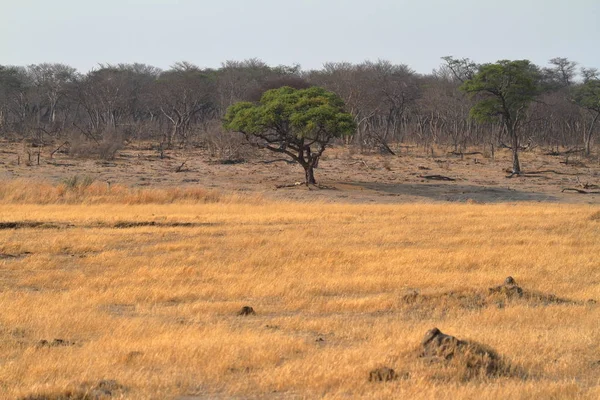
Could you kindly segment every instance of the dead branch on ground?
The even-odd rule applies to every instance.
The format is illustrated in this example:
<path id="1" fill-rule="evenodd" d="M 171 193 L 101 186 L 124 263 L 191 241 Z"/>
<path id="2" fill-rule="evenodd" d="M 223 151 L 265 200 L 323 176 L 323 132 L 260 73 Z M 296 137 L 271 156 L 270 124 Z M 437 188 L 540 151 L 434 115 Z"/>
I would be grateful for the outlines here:
<path id="1" fill-rule="evenodd" d="M 574 149 L 569 149 L 563 152 L 556 151 L 552 151 L 543 153 L 545 155 L 551 156 L 555 156 L 568 155 L 569 154 L 582 152 L 586 149 L 580 148 L 572 148 Z"/>
<path id="2" fill-rule="evenodd" d="M 63 143 L 50 153 L 50 158 L 53 158 L 53 155 L 63 147 L 69 144 L 69 141 L 66 141 Z"/>
<path id="3" fill-rule="evenodd" d="M 175 171 L 177 173 L 186 171 L 183 169 L 188 160 L 186 159 L 182 164 L 177 167 Z"/>
<path id="4" fill-rule="evenodd" d="M 288 164 L 292 164 L 296 163 L 294 161 L 281 158 L 279 159 L 270 160 L 260 161 L 260 162 L 265 164 L 269 164 L 277 162 L 284 162 Z"/>
<path id="5" fill-rule="evenodd" d="M 456 179 L 441 175 L 427 175 L 419 177 L 430 180 L 449 181 L 456 181 Z"/>
<path id="6" fill-rule="evenodd" d="M 564 188 L 560 191 L 563 192 L 575 192 L 581 194 L 600 194 L 600 191 L 587 191 L 582 189 L 574 188 Z"/>
<path id="7" fill-rule="evenodd" d="M 352 162 L 347 165 L 353 165 L 361 163 L 367 168 L 370 169 L 369 165 L 363 160 L 359 160 L 359 161 Z"/>
<path id="8" fill-rule="evenodd" d="M 295 182 L 294 184 L 290 184 L 276 185 L 275 187 L 276 189 L 287 188 L 291 188 L 300 186 L 303 184 L 300 182 Z"/>
<path id="9" fill-rule="evenodd" d="M 452 152 L 448 152 L 448 154 L 459 156 L 478 155 L 483 155 L 483 153 L 478 151 L 472 152 L 464 152 L 450 151 Z"/>
<path id="10" fill-rule="evenodd" d="M 537 171 L 529 171 L 524 174 L 538 174 L 551 173 L 559 175 L 567 175 L 576 176 L 577 174 L 561 172 L 554 170 L 541 170 Z"/>
<path id="11" fill-rule="evenodd" d="M 577 183 L 584 189 L 586 190 L 589 189 L 600 189 L 600 186 L 595 184 L 592 184 L 588 182 L 582 183 L 577 175 L 576 179 Z"/>

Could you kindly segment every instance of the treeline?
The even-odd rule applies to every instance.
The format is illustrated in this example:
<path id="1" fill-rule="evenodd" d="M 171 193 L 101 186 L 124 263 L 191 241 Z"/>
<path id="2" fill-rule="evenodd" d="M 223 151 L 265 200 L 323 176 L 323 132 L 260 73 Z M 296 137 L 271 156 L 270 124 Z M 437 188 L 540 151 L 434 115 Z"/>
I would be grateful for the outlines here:
<path id="1" fill-rule="evenodd" d="M 203 69 L 186 62 L 180 62 L 165 70 L 142 64 L 101 65 L 84 75 L 68 65 L 47 63 L 27 66 L 0 66 L 0 137 L 9 140 L 25 140 L 35 145 L 62 140 L 78 141 L 99 149 L 116 148 L 122 142 L 148 139 L 162 148 L 195 145 L 213 141 L 234 141 L 238 136 L 222 132 L 221 121 L 227 108 L 237 101 L 258 101 L 265 90 L 286 86 L 304 88 L 316 85 L 337 93 L 345 102 L 358 127 L 355 133 L 343 140 L 362 147 L 393 153 L 396 144 L 406 142 L 422 146 L 445 145 L 457 152 L 469 146 L 509 146 L 502 122 L 476 122 L 468 115 L 476 99 L 458 88 L 479 66 L 469 60 L 446 57 L 440 67 L 427 75 L 417 74 L 407 66 L 383 61 L 359 63 L 326 63 L 321 70 L 304 71 L 298 66 L 270 66 L 257 59 L 224 62 L 219 69 Z M 564 58 L 554 58 L 544 67 L 538 67 L 541 91 L 527 111 L 528 115 L 521 143 L 522 147 L 581 148 L 589 152 L 600 112 L 600 90 L 598 69 L 578 67 L 577 63 Z"/>

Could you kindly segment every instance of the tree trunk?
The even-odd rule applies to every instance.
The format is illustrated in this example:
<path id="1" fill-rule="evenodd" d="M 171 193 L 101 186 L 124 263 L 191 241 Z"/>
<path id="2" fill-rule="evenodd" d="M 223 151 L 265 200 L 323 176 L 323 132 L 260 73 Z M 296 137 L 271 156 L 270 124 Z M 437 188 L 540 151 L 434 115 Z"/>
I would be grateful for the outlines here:
<path id="1" fill-rule="evenodd" d="M 513 165 L 512 170 L 513 174 L 520 174 L 521 172 L 518 154 L 519 146 L 518 136 L 514 130 L 509 128 L 509 133 L 511 134 L 512 140 Z"/>
<path id="2" fill-rule="evenodd" d="M 594 126 L 600 115 L 599 111 L 594 117 L 588 128 L 587 132 L 584 133 L 584 137 L 585 155 L 589 157 L 591 150 L 591 145 L 593 133 Z"/>
<path id="3" fill-rule="evenodd" d="M 310 184 L 316 184 L 316 181 L 314 177 L 314 166 L 312 163 L 308 163 L 304 165 L 305 173 L 305 182 L 307 185 Z"/>
<path id="4" fill-rule="evenodd" d="M 584 139 L 585 155 L 588 156 L 590 155 L 591 149 L 591 134 Z"/>
<path id="5" fill-rule="evenodd" d="M 391 149 L 386 142 L 386 140 L 384 137 L 383 139 L 379 137 L 378 137 L 381 147 L 388 153 L 391 155 L 395 156 L 396 155 L 394 151 L 391 150 Z"/>
<path id="6" fill-rule="evenodd" d="M 179 128 L 178 123 L 173 123 L 172 126 L 171 130 L 168 134 L 167 132 L 167 145 L 169 149 L 171 149 L 173 145 L 175 139 Z"/>

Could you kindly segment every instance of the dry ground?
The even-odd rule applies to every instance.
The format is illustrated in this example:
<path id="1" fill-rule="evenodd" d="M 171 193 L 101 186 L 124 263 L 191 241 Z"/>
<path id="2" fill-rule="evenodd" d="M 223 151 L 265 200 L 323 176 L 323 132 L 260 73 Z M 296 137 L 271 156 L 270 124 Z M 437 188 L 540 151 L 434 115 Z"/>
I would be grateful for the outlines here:
<path id="1" fill-rule="evenodd" d="M 525 171 L 546 171 L 535 176 L 507 179 L 504 170 L 512 165 L 509 150 L 497 150 L 493 158 L 487 149 L 469 149 L 480 153 L 461 157 L 449 153 L 447 148 L 437 148 L 433 155 L 413 146 L 397 149 L 399 156 L 387 156 L 357 153 L 352 147 L 338 147 L 326 151 L 316 172 L 316 179 L 328 189 L 308 190 L 305 186 L 275 190 L 276 186 L 303 181 L 303 171 L 298 165 L 285 162 L 277 155 L 264 150 L 241 164 L 222 164 L 220 158 L 210 157 L 204 150 L 168 151 L 164 159 L 160 159 L 158 151 L 149 144 L 131 145 L 119 152 L 113 161 L 71 158 L 64 154 L 56 153 L 52 159 L 49 154 L 54 147 L 41 148 L 40 166 L 36 164 L 38 148 L 26 148 L 20 145 L 0 143 L 0 179 L 34 179 L 57 182 L 76 176 L 88 176 L 100 182 L 140 187 L 194 186 L 228 192 L 257 193 L 270 198 L 306 201 L 348 202 L 357 203 L 456 202 L 474 201 L 481 203 L 491 203 L 521 201 L 600 204 L 600 194 L 562 193 L 563 188 L 582 188 L 583 184 L 597 185 L 592 191 L 598 192 L 600 183 L 600 157 L 581 158 L 574 154 L 567 156 L 549 156 L 541 149 L 521 153 L 522 166 Z M 423 175 L 443 175 L 457 180 L 452 182 L 431 181 L 424 179 Z M 181 172 L 175 172 L 184 163 Z"/>
<path id="2" fill-rule="evenodd" d="M 225 195 L 199 191 L 131 190 L 122 187 L 54 188 L 45 185 L 35 193 L 15 182 L 0 187 L 0 398 L 16 399 L 31 395 L 75 393 L 111 394 L 111 398 L 137 399 L 264 398 L 569 398 L 600 399 L 600 306 L 587 300 L 600 300 L 600 207 L 580 204 L 403 204 L 385 205 L 305 203 Z M 435 327 L 458 337 L 490 345 L 519 372 L 508 376 L 478 376 L 468 379 L 442 362 L 427 363 L 414 353 L 427 329 Z M 520 286 L 541 296 L 490 300 L 487 289 L 501 283 L 510 274 Z M 369 370 L 384 366 L 393 368 L 400 378 L 389 382 L 368 382 Z M 252 305 L 257 315 L 237 316 L 239 308 Z"/>

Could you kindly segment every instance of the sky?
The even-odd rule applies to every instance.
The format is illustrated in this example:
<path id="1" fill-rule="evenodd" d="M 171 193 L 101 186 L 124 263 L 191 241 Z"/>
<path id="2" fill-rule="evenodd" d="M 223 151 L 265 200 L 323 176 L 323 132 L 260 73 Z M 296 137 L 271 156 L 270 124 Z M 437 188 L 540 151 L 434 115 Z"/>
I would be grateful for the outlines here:
<path id="1" fill-rule="evenodd" d="M 85 72 L 103 63 L 143 63 L 166 69 L 178 61 L 188 61 L 202 67 L 218 68 L 223 61 L 258 58 L 270 65 L 300 64 L 303 69 L 320 69 L 325 62 L 358 62 L 382 59 L 398 64 L 405 64 L 420 73 L 428 73 L 441 65 L 443 56 L 467 57 L 479 63 L 492 62 L 501 59 L 528 59 L 543 67 L 553 57 L 567 57 L 583 66 L 600 68 L 600 0 L 296 0 L 0 0 L 0 65 L 26 65 L 45 62 L 65 63 Z"/>

